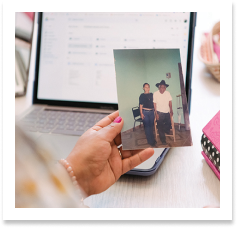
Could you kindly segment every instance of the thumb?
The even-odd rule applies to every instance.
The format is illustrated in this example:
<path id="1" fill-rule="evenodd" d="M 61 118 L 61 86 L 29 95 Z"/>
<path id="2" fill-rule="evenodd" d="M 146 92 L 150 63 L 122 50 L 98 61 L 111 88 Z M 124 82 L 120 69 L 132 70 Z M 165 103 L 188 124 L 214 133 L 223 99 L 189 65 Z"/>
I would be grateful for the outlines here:
<path id="1" fill-rule="evenodd" d="M 112 123 L 103 128 L 98 131 L 98 133 L 100 136 L 100 137 L 109 142 L 112 142 L 117 135 L 121 132 L 124 122 L 122 118 L 119 115 Z"/>

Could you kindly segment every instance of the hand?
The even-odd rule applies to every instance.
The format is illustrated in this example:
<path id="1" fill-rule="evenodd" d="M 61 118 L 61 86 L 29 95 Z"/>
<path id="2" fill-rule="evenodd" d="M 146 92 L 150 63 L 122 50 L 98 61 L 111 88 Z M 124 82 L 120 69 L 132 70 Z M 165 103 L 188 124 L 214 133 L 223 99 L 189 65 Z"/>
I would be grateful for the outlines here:
<path id="1" fill-rule="evenodd" d="M 144 119 L 145 117 L 143 113 L 141 113 L 141 118 Z"/>
<path id="2" fill-rule="evenodd" d="M 124 121 L 122 119 L 120 123 L 113 122 L 119 115 L 118 110 L 100 121 L 81 136 L 72 151 L 66 159 L 72 168 L 80 186 L 88 196 L 100 193 L 107 189 L 118 180 L 121 175 L 129 171 L 149 158 L 154 154 L 154 150 L 150 148 L 143 150 L 125 150 L 127 151 L 120 150 L 123 158 L 121 158 L 117 145 L 121 145 L 121 134 L 120 134 Z"/>
<path id="3" fill-rule="evenodd" d="M 155 117 L 156 115 L 156 120 L 159 120 L 159 116 L 157 112 L 156 111 Z"/>

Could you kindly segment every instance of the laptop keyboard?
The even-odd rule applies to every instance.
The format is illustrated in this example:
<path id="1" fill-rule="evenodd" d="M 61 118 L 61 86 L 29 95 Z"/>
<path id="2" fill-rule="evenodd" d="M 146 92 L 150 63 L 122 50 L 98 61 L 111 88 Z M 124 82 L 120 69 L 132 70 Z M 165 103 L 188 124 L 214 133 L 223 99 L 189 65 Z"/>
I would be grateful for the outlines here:
<path id="1" fill-rule="evenodd" d="M 21 121 L 23 125 L 24 129 L 28 131 L 46 133 L 58 134 L 75 135 L 81 135 L 87 130 L 93 126 L 100 120 L 108 114 L 94 113 L 89 113 L 69 111 L 64 111 L 48 110 L 36 109 L 31 112 L 24 117 Z"/>

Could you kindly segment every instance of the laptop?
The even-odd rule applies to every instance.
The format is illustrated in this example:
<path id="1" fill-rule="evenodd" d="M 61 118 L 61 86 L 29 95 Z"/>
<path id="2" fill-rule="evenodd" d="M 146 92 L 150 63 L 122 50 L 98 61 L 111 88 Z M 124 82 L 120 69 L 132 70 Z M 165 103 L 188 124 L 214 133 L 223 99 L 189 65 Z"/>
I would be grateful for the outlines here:
<path id="1" fill-rule="evenodd" d="M 34 37 L 37 37 L 37 43 L 32 45 L 32 53 L 36 52 L 34 68 L 33 104 L 18 120 L 28 134 L 38 142 L 47 146 L 55 155 L 56 160 L 67 157 L 73 148 L 79 137 L 88 129 L 105 116 L 118 109 L 113 53 L 113 49 L 156 48 L 180 48 L 182 65 L 187 97 L 190 111 L 192 62 L 196 13 L 137 13 L 55 13 L 46 12 L 36 14 L 34 24 L 37 28 L 34 33 Z M 127 173 L 127 174 L 148 176 L 154 173 L 158 169 L 169 149 L 159 148 L 151 158 Z"/>

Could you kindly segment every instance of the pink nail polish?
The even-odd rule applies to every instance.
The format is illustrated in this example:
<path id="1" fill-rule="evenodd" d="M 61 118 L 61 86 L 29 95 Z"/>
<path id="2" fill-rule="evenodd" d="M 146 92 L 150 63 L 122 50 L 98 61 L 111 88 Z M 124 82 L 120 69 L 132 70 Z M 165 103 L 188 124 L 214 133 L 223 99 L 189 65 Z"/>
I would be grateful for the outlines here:
<path id="1" fill-rule="evenodd" d="M 120 123 L 122 120 L 123 119 L 119 116 L 116 118 L 115 119 L 113 122 L 116 123 Z"/>

